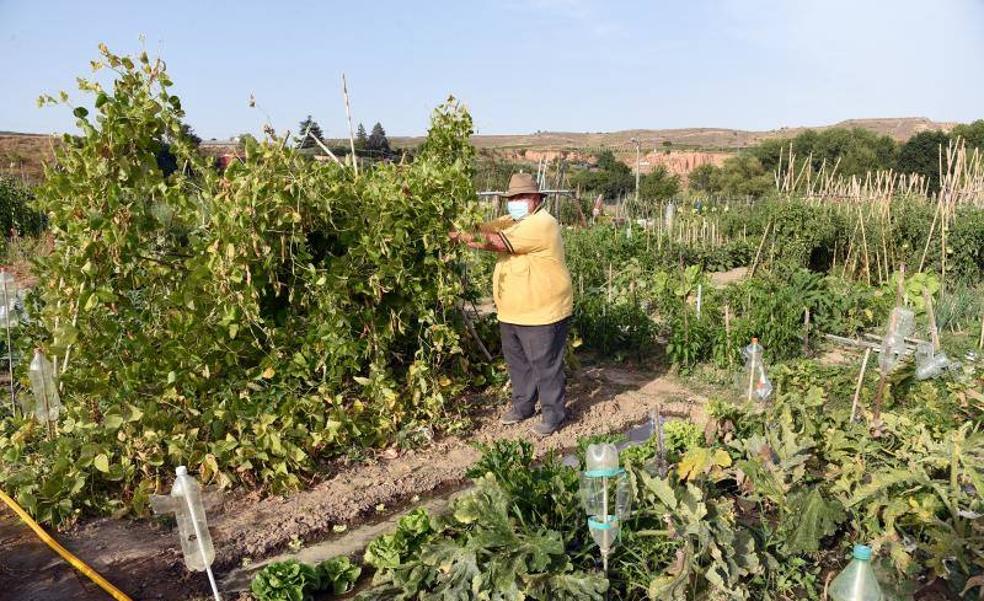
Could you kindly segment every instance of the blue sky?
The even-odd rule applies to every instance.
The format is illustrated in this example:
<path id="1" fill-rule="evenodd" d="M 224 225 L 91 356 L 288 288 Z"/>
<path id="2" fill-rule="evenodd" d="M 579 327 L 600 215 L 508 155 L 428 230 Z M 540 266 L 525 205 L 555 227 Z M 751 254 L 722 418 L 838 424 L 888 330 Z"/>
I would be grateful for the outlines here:
<path id="1" fill-rule="evenodd" d="M 147 51 L 165 58 L 190 122 L 204 138 L 258 131 L 268 116 L 281 132 L 311 113 L 330 137 L 346 134 L 339 74 L 348 74 L 354 120 L 370 125 L 380 120 L 391 135 L 423 133 L 432 108 L 451 92 L 467 103 L 480 133 L 524 133 L 540 130 L 586 131 L 703 126 L 754 129 L 826 124 L 853 117 L 924 116 L 939 120 L 966 121 L 984 117 L 984 0 L 708 0 L 629 2 L 582 0 L 504 0 L 497 2 L 356 1 L 352 2 L 173 0 L 168 2 L 77 0 L 0 0 L 0 130 L 47 132 L 72 130 L 73 120 L 65 108 L 35 108 L 38 93 L 74 89 L 74 77 L 86 74 L 101 41 L 117 52 L 139 52 L 143 34 Z M 252 92 L 263 111 L 248 108 Z"/>

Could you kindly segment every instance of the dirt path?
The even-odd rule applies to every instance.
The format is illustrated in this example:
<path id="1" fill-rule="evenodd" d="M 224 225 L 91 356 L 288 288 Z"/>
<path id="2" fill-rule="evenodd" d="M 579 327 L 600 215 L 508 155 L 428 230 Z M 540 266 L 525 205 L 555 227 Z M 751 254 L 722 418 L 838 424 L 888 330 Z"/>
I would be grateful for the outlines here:
<path id="1" fill-rule="evenodd" d="M 569 386 L 571 424 L 546 439 L 537 439 L 524 424 L 504 427 L 496 421 L 506 406 L 491 407 L 476 419 L 476 429 L 462 437 L 446 437 L 421 450 L 410 451 L 396 457 L 348 466 L 310 489 L 287 497 L 260 498 L 255 494 L 211 495 L 208 499 L 209 522 L 217 553 L 215 567 L 217 578 L 234 568 L 297 545 L 329 540 L 339 530 L 382 517 L 417 500 L 462 486 L 465 471 L 480 455 L 471 443 L 486 443 L 505 438 L 526 438 L 534 441 L 539 453 L 574 448 L 578 438 L 592 434 L 626 430 L 631 425 L 642 422 L 660 402 L 669 414 L 698 419 L 702 400 L 672 377 L 620 367 L 588 367 L 580 370 Z M 99 519 L 60 537 L 61 542 L 135 599 L 183 600 L 208 594 L 205 577 L 185 572 L 174 534 L 156 522 Z M 4 551 L 0 566 L 0 591 L 19 591 L 12 599 L 94 600 L 107 598 L 98 591 L 62 584 L 76 579 L 70 570 L 29 534 L 14 530 L 0 529 Z M 26 550 L 35 562 L 47 565 L 44 574 L 18 572 L 20 564 L 8 563 L 7 547 Z"/>

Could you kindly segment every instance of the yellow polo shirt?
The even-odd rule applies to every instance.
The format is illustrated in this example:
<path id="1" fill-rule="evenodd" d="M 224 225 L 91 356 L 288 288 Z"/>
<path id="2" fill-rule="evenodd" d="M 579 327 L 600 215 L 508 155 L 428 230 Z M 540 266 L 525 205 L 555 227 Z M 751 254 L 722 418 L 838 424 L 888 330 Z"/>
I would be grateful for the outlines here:
<path id="1" fill-rule="evenodd" d="M 493 296 L 500 322 L 518 325 L 550 325 L 571 316 L 573 311 L 573 292 L 571 278 L 566 264 L 560 224 L 541 205 L 536 211 L 518 222 L 508 217 L 501 218 L 483 227 L 487 231 L 497 231 L 509 252 L 500 254 L 493 273 Z"/>

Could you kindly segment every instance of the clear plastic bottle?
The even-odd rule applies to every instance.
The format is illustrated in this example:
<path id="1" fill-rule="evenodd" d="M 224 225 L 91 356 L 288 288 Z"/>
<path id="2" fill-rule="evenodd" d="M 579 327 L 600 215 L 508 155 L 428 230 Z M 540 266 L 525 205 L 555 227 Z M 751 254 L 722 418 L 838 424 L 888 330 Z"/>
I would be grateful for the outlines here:
<path id="1" fill-rule="evenodd" d="M 737 382 L 739 391 L 742 397 L 751 400 L 765 401 L 769 399 L 773 390 L 764 361 L 764 349 L 759 343 L 757 338 L 752 338 L 752 342 L 742 350 L 742 356 L 745 361 L 745 367 Z"/>
<path id="2" fill-rule="evenodd" d="M 208 528 L 202 499 L 200 486 L 194 478 L 188 474 L 185 466 L 179 466 L 176 471 L 176 477 L 169 496 L 152 496 L 151 503 L 154 511 L 159 514 L 174 513 L 176 518 L 179 536 L 186 567 L 192 571 L 205 571 L 214 561 L 214 547 Z M 204 560 L 201 554 L 204 550 Z"/>
<path id="3" fill-rule="evenodd" d="M 9 329 L 17 327 L 20 323 L 20 317 L 17 308 L 19 299 L 17 287 L 14 279 L 8 272 L 0 270 L 0 328 L 8 328 L 7 337 L 3 340 L 9 347 Z"/>
<path id="4" fill-rule="evenodd" d="M 36 417 L 40 422 L 57 421 L 62 407 L 54 374 L 54 367 L 40 349 L 36 349 L 29 367 L 29 378 L 31 383 L 33 395 L 36 401 L 34 411 Z"/>
<path id="5" fill-rule="evenodd" d="M 887 330 L 882 342 L 879 358 L 879 366 L 882 374 L 887 374 L 891 372 L 901 359 L 906 350 L 905 338 L 910 337 L 914 331 L 915 324 L 914 319 L 914 313 L 910 310 L 900 307 L 895 307 L 891 313 Z"/>
<path id="6" fill-rule="evenodd" d="M 872 551 L 870 547 L 863 545 L 855 545 L 853 549 L 853 558 L 846 568 L 834 578 L 830 585 L 829 594 L 832 601 L 882 601 L 883 597 L 881 590 L 871 566 Z"/>
<path id="7" fill-rule="evenodd" d="M 923 380 L 935 378 L 951 367 L 952 363 L 943 351 L 936 352 L 932 343 L 921 343 L 917 345 L 915 354 L 916 364 L 916 380 Z"/>

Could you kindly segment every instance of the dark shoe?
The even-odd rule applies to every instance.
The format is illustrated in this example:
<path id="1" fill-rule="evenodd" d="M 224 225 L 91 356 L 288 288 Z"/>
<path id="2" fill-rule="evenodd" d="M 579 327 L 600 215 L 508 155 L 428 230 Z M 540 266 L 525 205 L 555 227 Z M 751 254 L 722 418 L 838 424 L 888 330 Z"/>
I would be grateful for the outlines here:
<path id="1" fill-rule="evenodd" d="M 551 425 L 542 420 L 531 427 L 531 431 L 541 437 L 546 437 L 560 430 L 565 420 L 562 420 L 555 424 Z"/>
<path id="2" fill-rule="evenodd" d="M 513 425 L 524 421 L 532 417 L 532 414 L 524 415 L 514 408 L 510 408 L 499 420 L 502 425 Z"/>

